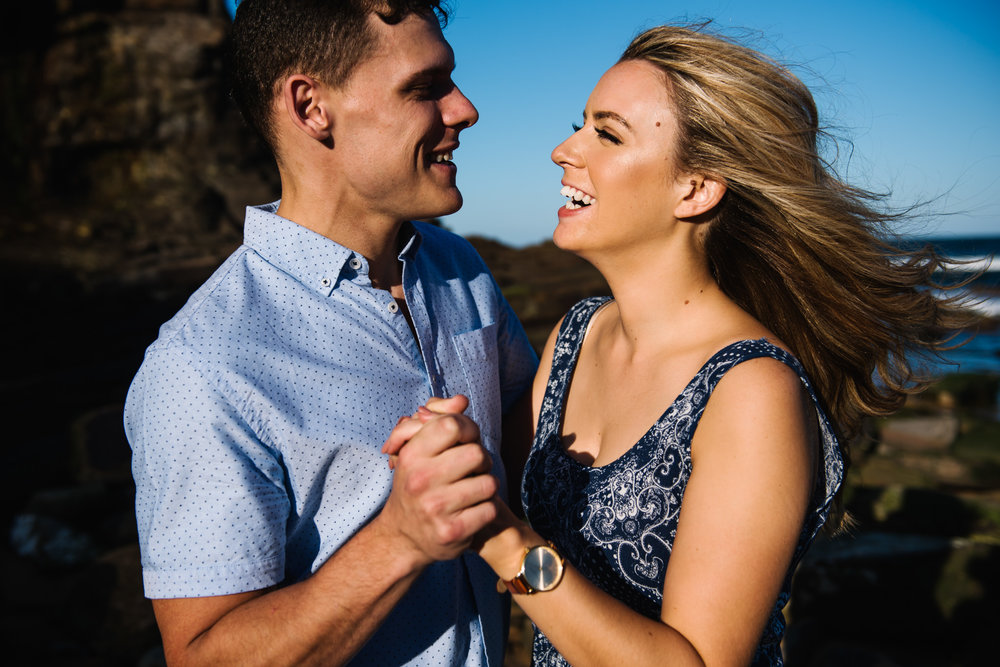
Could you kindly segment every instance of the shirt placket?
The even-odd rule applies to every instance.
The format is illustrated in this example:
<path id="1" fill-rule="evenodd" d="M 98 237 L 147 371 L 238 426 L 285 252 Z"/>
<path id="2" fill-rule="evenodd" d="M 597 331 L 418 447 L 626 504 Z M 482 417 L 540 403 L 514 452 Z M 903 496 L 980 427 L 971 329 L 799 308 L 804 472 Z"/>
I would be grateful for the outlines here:
<path id="1" fill-rule="evenodd" d="M 416 263 L 412 259 L 403 257 L 403 267 L 402 278 L 404 295 L 417 338 L 415 342 L 420 359 L 425 371 L 431 395 L 443 397 L 448 395 L 443 375 L 439 367 L 435 353 L 437 342 L 432 328 Z"/>

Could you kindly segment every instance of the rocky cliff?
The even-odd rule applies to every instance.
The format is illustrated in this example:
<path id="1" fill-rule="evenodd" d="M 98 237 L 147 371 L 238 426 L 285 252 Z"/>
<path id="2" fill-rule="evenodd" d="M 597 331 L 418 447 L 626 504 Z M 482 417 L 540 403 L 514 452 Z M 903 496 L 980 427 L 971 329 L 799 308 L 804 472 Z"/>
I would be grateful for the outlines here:
<path id="1" fill-rule="evenodd" d="M 0 260 L 64 268 L 90 280 L 112 272 L 118 280 L 144 280 L 164 267 L 209 264 L 238 243 L 245 203 L 265 201 L 277 193 L 277 177 L 270 157 L 230 101 L 223 71 L 223 56 L 229 20 L 221 2 L 210 0 L 44 0 L 4 5 L 5 26 L 17 25 L 12 41 L 4 43 L 0 71 L 0 121 L 4 130 L 0 152 L 0 191 L 8 205 L 0 213 Z"/>

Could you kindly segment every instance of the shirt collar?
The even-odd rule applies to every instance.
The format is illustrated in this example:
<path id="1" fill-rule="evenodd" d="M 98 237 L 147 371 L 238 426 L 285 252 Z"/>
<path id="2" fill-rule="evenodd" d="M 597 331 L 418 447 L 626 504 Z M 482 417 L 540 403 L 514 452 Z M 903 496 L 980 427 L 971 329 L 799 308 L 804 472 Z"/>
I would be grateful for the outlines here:
<path id="1" fill-rule="evenodd" d="M 423 237 L 417 225 L 412 222 L 405 222 L 401 230 L 402 234 L 408 236 L 408 240 L 404 245 L 398 256 L 398 260 L 405 261 L 414 259 L 422 243 Z"/>
<path id="2" fill-rule="evenodd" d="M 252 249 L 273 265 L 289 274 L 304 285 L 327 295 L 331 293 L 346 270 L 354 274 L 368 276 L 368 261 L 363 255 L 305 227 L 276 214 L 280 200 L 269 204 L 247 207 L 244 228 L 244 244 Z M 405 223 L 404 232 L 411 235 L 399 255 L 401 261 L 413 260 L 420 246 L 422 237 L 414 223 Z"/>

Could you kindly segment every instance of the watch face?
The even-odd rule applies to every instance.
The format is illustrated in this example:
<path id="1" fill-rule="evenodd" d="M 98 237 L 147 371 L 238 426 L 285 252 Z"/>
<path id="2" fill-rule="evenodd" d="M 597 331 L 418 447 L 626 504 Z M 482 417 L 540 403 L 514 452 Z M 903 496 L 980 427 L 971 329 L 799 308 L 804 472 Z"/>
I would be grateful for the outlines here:
<path id="1" fill-rule="evenodd" d="M 533 548 L 526 554 L 523 562 L 524 578 L 535 591 L 545 591 L 554 587 L 561 579 L 563 568 L 561 560 L 554 550 L 547 546 L 538 546 Z"/>

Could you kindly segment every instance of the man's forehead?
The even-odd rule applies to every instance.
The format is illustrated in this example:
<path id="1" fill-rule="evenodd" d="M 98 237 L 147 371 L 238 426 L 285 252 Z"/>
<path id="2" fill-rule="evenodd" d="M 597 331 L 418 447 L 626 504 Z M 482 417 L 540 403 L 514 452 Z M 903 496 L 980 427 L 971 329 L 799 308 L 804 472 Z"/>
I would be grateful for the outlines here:
<path id="1" fill-rule="evenodd" d="M 384 61 L 380 64 L 393 66 L 400 76 L 406 76 L 423 71 L 443 70 L 450 72 L 454 67 L 454 52 L 444 37 L 436 17 L 411 14 L 396 24 L 387 24 L 372 13 L 369 17 L 376 36 L 376 44 L 370 59 Z"/>

